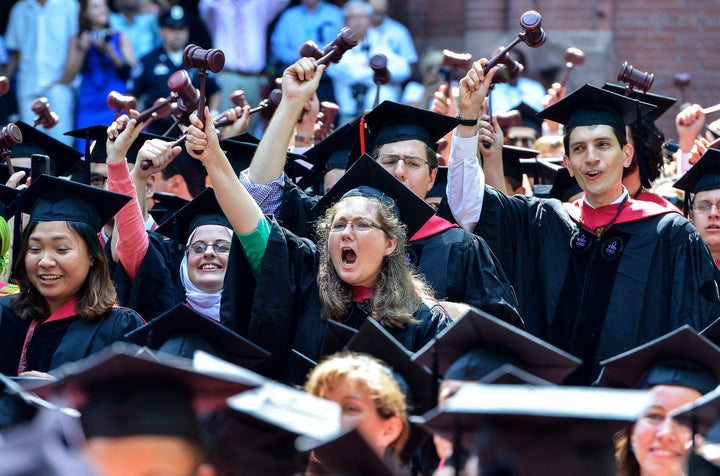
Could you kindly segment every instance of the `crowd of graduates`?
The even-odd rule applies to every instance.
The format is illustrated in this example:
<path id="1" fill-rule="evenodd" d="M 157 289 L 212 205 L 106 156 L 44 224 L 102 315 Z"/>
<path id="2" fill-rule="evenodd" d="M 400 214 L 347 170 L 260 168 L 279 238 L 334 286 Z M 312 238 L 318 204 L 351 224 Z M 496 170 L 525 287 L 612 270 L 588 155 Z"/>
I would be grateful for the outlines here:
<path id="1" fill-rule="evenodd" d="M 720 155 L 712 123 L 704 132 L 705 113 L 699 105 L 684 105 L 676 119 L 678 151 L 654 123 L 676 100 L 627 85 L 585 85 L 571 92 L 555 82 L 540 100 L 515 82 L 496 88 L 507 71 L 483 58 L 469 64 L 456 84 L 442 83 L 417 107 L 387 99 L 359 112 L 342 111 L 337 125 L 318 96 L 335 64 L 304 56 L 287 65 L 277 83 L 282 99 L 232 107 L 220 116 L 212 109 L 210 78 L 195 71 L 168 85 L 165 104 L 173 126 L 162 135 L 148 132 L 158 117 L 132 104 L 105 119 L 85 117 L 63 135 L 80 140 L 81 151 L 48 134 L 45 120 L 5 124 L 0 140 L 5 185 L 0 185 L 0 270 L 4 278 L 0 303 L 0 475 L 40 474 L 325 475 L 703 475 L 720 473 L 720 323 L 720 240 Z M 187 29 L 185 12 L 167 12 L 162 27 Z M 372 6 L 350 1 L 345 15 L 372 15 Z M 259 110 L 263 115 L 257 138 L 246 131 Z"/>

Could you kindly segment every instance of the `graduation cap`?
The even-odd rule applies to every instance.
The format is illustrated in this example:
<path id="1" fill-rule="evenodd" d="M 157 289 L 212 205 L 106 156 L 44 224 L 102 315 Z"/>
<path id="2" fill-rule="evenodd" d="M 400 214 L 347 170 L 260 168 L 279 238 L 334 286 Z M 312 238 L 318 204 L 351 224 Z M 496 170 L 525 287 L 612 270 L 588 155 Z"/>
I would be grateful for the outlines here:
<path id="1" fill-rule="evenodd" d="M 408 405 L 408 413 L 421 414 L 435 406 L 438 384 L 433 382 L 433 375 L 425 368 L 412 360 L 411 355 L 393 336 L 376 321 L 372 319 L 367 319 L 345 347 L 346 350 L 368 354 L 382 361 L 390 367 L 401 388 L 405 394 Z"/>
<path id="2" fill-rule="evenodd" d="M 600 363 L 603 367 L 597 383 L 603 386 L 617 386 L 617 381 L 629 388 L 649 388 L 655 385 L 677 385 L 693 388 L 704 394 L 714 389 L 720 382 L 720 349 L 709 340 L 699 334 L 687 324 L 673 331 L 649 342 Z"/>
<path id="3" fill-rule="evenodd" d="M 517 110 L 521 116 L 521 127 L 529 127 L 535 130 L 539 137 L 542 133 L 542 120 L 537 115 L 538 111 L 533 108 L 526 103 L 522 102 L 513 108 L 513 110 Z"/>
<path id="4" fill-rule="evenodd" d="M 711 430 L 714 434 L 713 443 L 720 443 L 718 436 L 716 425 L 720 420 L 720 389 L 715 389 L 692 402 L 675 409 L 670 412 L 670 416 L 680 423 L 692 429 L 694 433 L 698 433 L 707 437 Z"/>
<path id="5" fill-rule="evenodd" d="M 25 386 L 46 382 L 48 379 L 36 377 L 11 377 L 0 374 L 0 431 L 13 426 L 19 424 L 32 420 L 39 410 L 44 409 L 62 412 L 70 416 L 80 416 L 76 410 L 67 408 L 62 408 L 46 400 L 42 399 L 33 393 L 26 390 Z"/>
<path id="6" fill-rule="evenodd" d="M 624 95 L 633 99 L 657 106 L 646 115 L 652 119 L 650 120 L 655 121 L 671 108 L 677 101 L 676 98 L 650 93 L 645 93 L 635 90 L 631 90 L 628 95 L 628 90 L 625 86 L 621 85 L 606 83 L 602 88 L 617 94 Z"/>
<path id="7" fill-rule="evenodd" d="M 567 130 L 580 126 L 605 124 L 624 131 L 624 126 L 637 120 L 637 107 L 642 115 L 647 114 L 656 107 L 652 104 L 645 103 L 587 84 L 537 114 L 539 118 L 546 119 L 565 125 Z"/>
<path id="8" fill-rule="evenodd" d="M 557 199 L 563 202 L 568 202 L 570 198 L 579 193 L 583 193 L 582 189 L 575 178 L 571 176 L 568 170 L 564 166 L 557 169 L 555 181 L 554 181 L 548 197 Z"/>
<path id="9" fill-rule="evenodd" d="M 244 132 L 238 135 L 226 138 L 225 140 L 237 142 L 249 143 L 254 144 L 259 144 L 261 140 L 252 134 L 247 132 Z"/>
<path id="10" fill-rule="evenodd" d="M 578 474 L 589 475 L 615 474 L 613 433 L 634 422 L 647 407 L 650 400 L 648 391 L 552 386 L 509 385 L 493 385 L 467 383 L 440 407 L 428 412 L 425 417 L 427 427 L 459 446 L 472 448 L 471 453 L 479 454 L 481 463 L 512 470 L 508 474 L 573 476 Z"/>
<path id="11" fill-rule="evenodd" d="M 247 474 L 280 475 L 303 473 L 306 465 L 305 458 L 296 448 L 295 442 L 300 439 L 306 444 L 315 444 L 335 437 L 340 434 L 341 413 L 339 404 L 269 380 L 262 386 L 228 399 L 226 406 L 202 418 L 201 425 L 211 452 L 221 467 L 229 467 L 235 470 L 235 474 Z"/>
<path id="12" fill-rule="evenodd" d="M 718 318 L 710 324 L 700 332 L 701 335 L 708 339 L 716 345 L 720 346 L 720 318 Z"/>
<path id="13" fill-rule="evenodd" d="M 358 129 L 360 117 L 350 122 L 344 124 L 335 130 L 323 140 L 304 152 L 305 156 L 314 160 L 322 171 L 323 173 L 332 169 L 347 169 L 355 159 L 361 155 L 358 138 Z"/>
<path id="14" fill-rule="evenodd" d="M 31 215 L 31 221 L 75 221 L 88 224 L 98 231 L 127 203 L 131 200 L 129 196 L 100 189 L 68 180 L 41 174 L 20 196 L 20 211 Z"/>
<path id="15" fill-rule="evenodd" d="M 448 166 L 438 166 L 436 175 L 434 183 L 431 189 L 426 193 L 426 198 L 435 197 L 445 197 L 446 193 L 448 170 Z"/>
<path id="16" fill-rule="evenodd" d="M 459 119 L 418 108 L 389 101 L 384 101 L 364 116 L 364 121 L 372 143 L 373 148 L 385 144 L 414 139 L 420 140 L 434 150 L 437 150 L 437 142 L 460 123 Z"/>
<path id="17" fill-rule="evenodd" d="M 359 476 L 396 476 L 398 473 L 392 462 L 385 461 L 360 434 L 356 427 L 334 439 L 314 447 L 305 446 L 301 448 L 307 451 L 312 451 L 315 457 L 319 461 L 320 469 L 318 474 L 328 474 L 334 476 L 348 475 Z M 319 463 L 311 461 L 310 468 Z M 310 474 L 314 474 L 310 469 Z"/>
<path id="18" fill-rule="evenodd" d="M 527 372 L 522 369 L 511 364 L 505 364 L 492 371 L 480 379 L 477 383 L 508 385 L 553 385 L 553 383 Z"/>
<path id="19" fill-rule="evenodd" d="M 152 196 L 154 203 L 153 208 L 148 211 L 153 217 L 157 224 L 162 224 L 175 213 L 188 204 L 190 201 L 185 198 L 172 193 L 162 192 L 154 192 Z"/>
<path id="20" fill-rule="evenodd" d="M 536 166 L 536 161 L 525 162 L 521 162 L 522 159 L 534 159 L 539 153 L 537 150 L 513 146 L 504 145 L 502 151 L 502 156 L 504 172 L 505 177 L 509 177 L 521 182 L 523 173 L 527 174 L 534 177 L 539 174 L 539 170 Z"/>
<path id="21" fill-rule="evenodd" d="M 252 368 L 264 361 L 271 354 L 214 320 L 202 315 L 183 303 L 180 303 L 147 323 L 143 326 L 126 334 L 125 338 L 141 346 L 183 357 L 191 357 L 195 350 L 201 349 L 243 367 Z"/>
<path id="22" fill-rule="evenodd" d="M 320 200 L 313 208 L 314 216 L 321 216 L 330 207 L 348 192 L 362 186 L 372 187 L 393 200 L 399 211 L 400 219 L 408 228 L 407 237 L 412 237 L 434 214 L 434 209 L 398 180 L 368 155 L 366 154 L 358 159 L 339 180 Z"/>
<path id="23" fill-rule="evenodd" d="M 20 190 L 10 187 L 4 185 L 0 185 L 0 214 L 5 220 L 9 220 L 15 213 L 15 209 L 17 204 L 16 200 L 20 192 Z"/>
<path id="24" fill-rule="evenodd" d="M 530 334 L 479 310 L 471 309 L 458 318 L 453 325 L 445 329 L 415 354 L 414 360 L 429 367 L 436 374 L 444 374 L 444 378 L 463 380 L 478 380 L 497 368 L 509 363 L 548 381 L 555 383 L 560 383 L 581 364 L 580 360 Z"/>
<path id="25" fill-rule="evenodd" d="M 689 196 L 698 192 L 711 190 L 720 189 L 720 149 L 709 148 L 691 168 L 679 179 L 673 185 L 674 188 L 684 191 L 686 196 L 686 208 L 689 208 Z"/>
<path id="26" fill-rule="evenodd" d="M 147 382 L 156 384 L 148 396 L 148 400 L 153 400 L 152 393 L 164 387 L 174 391 L 192 405 L 197 412 L 219 407 L 231 396 L 258 386 L 257 379 L 217 374 L 207 371 L 200 372 L 194 369 L 191 360 L 160 354 L 151 356 L 146 353 L 138 353 L 136 346 L 120 342 L 116 342 L 99 352 L 85 359 L 59 366 L 54 373 L 58 380 L 27 388 L 42 397 L 61 391 L 72 401 L 77 402 L 84 416 L 87 411 L 87 402 L 98 392 L 112 387 L 116 393 L 115 399 L 108 395 L 107 403 L 122 405 L 127 393 Z M 149 415 L 150 409 L 130 408 L 126 410 L 124 425 L 131 427 L 144 424 L 143 420 L 172 420 L 172 416 L 163 413 L 164 417 Z M 108 426 L 103 432 L 122 432 L 121 428 L 113 429 L 110 421 L 103 423 L 99 412 L 97 425 Z M 164 412 L 162 405 L 153 405 L 153 412 Z M 171 421 L 157 421 L 157 425 L 172 425 Z M 108 408 L 113 411 L 106 403 L 97 402 Z M 147 431 L 138 426 L 138 432 Z M 161 401 L 158 393 L 156 400 Z"/>
<path id="27" fill-rule="evenodd" d="M 198 226 L 205 225 L 218 225 L 232 228 L 216 199 L 214 189 L 209 187 L 202 192 L 185 206 L 175 213 L 157 228 L 156 232 L 172 239 L 179 244 L 186 244 L 191 234 Z"/>
<path id="28" fill-rule="evenodd" d="M 60 141 L 22 121 L 16 123 L 22 134 L 23 139 L 22 143 L 11 148 L 11 157 L 29 157 L 33 154 L 42 154 L 50 157 L 54 166 L 55 174 L 59 176 L 66 176 L 78 171 L 82 170 L 82 159 L 83 153 L 72 147 L 67 145 Z"/>
<path id="29" fill-rule="evenodd" d="M 357 334 L 358 330 L 354 328 L 333 320 L 327 320 L 321 346 L 321 356 L 330 355 L 339 352 L 344 349 L 349 341 Z"/>

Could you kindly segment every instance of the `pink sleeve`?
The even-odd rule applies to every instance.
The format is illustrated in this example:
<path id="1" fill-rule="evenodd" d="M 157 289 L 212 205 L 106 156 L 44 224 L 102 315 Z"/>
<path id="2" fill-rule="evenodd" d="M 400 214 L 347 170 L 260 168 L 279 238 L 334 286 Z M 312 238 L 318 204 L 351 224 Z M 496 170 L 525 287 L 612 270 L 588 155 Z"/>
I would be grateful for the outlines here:
<path id="1" fill-rule="evenodd" d="M 115 216 L 118 236 L 117 246 L 118 258 L 132 281 L 135 277 L 149 246 L 149 241 L 146 231 L 141 209 L 136 194 L 136 190 L 126 163 L 122 162 L 108 162 L 108 187 L 111 191 L 131 196 L 132 200 L 125 205 Z"/>

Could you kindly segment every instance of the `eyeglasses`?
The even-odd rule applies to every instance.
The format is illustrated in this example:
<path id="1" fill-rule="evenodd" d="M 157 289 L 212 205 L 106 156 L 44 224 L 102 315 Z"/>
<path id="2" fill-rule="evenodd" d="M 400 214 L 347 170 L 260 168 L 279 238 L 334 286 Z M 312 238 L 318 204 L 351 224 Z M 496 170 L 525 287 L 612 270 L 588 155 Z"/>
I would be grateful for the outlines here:
<path id="1" fill-rule="evenodd" d="M 429 162 L 419 157 L 411 156 L 403 156 L 392 154 L 383 154 L 378 157 L 377 161 L 386 169 L 391 171 L 395 169 L 399 161 L 402 161 L 408 169 L 413 171 L 422 169 L 425 164 L 429 166 Z"/>
<path id="2" fill-rule="evenodd" d="M 535 139 L 530 137 L 508 136 L 507 138 L 508 144 L 514 145 L 516 146 L 531 147 L 534 145 Z"/>
<path id="3" fill-rule="evenodd" d="M 715 203 L 708 201 L 699 201 L 692 204 L 692 209 L 695 213 L 706 214 L 711 212 L 712 207 L 716 207 L 720 213 L 720 203 Z"/>
<path id="4" fill-rule="evenodd" d="M 374 228 L 381 230 L 383 230 L 380 225 L 370 220 L 364 219 L 359 219 L 349 222 L 343 220 L 339 220 L 332 223 L 330 227 L 330 232 L 341 232 L 345 230 L 348 225 L 356 232 L 366 232 Z"/>
<path id="5" fill-rule="evenodd" d="M 91 174 L 89 181 L 89 182 L 92 187 L 99 188 L 103 188 L 108 178 L 108 177 L 98 174 Z"/>
<path id="6" fill-rule="evenodd" d="M 187 246 L 187 251 L 191 254 L 199 255 L 205 253 L 208 247 L 213 247 L 212 248 L 216 254 L 228 254 L 231 247 L 231 243 L 227 241 L 222 240 L 214 243 L 207 243 L 200 241 L 194 242 Z"/>

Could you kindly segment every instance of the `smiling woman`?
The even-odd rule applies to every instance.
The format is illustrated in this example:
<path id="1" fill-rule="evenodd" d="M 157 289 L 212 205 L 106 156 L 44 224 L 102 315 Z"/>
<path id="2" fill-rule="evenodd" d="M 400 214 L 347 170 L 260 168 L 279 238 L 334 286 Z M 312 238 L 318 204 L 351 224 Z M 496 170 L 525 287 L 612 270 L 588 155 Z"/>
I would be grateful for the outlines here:
<path id="1" fill-rule="evenodd" d="M 97 236 L 98 231 L 130 198 L 72 182 L 43 175 L 30 186 L 21 198 L 21 211 L 30 213 L 30 222 L 23 234 L 14 271 L 20 293 L 0 299 L 0 372 L 9 375 L 19 375 L 26 371 L 47 372 L 67 362 L 75 361 L 97 352 L 113 342 L 123 339 L 124 334 L 142 325 L 143 319 L 134 311 L 116 307 L 116 293 L 108 272 L 108 264 Z"/>

